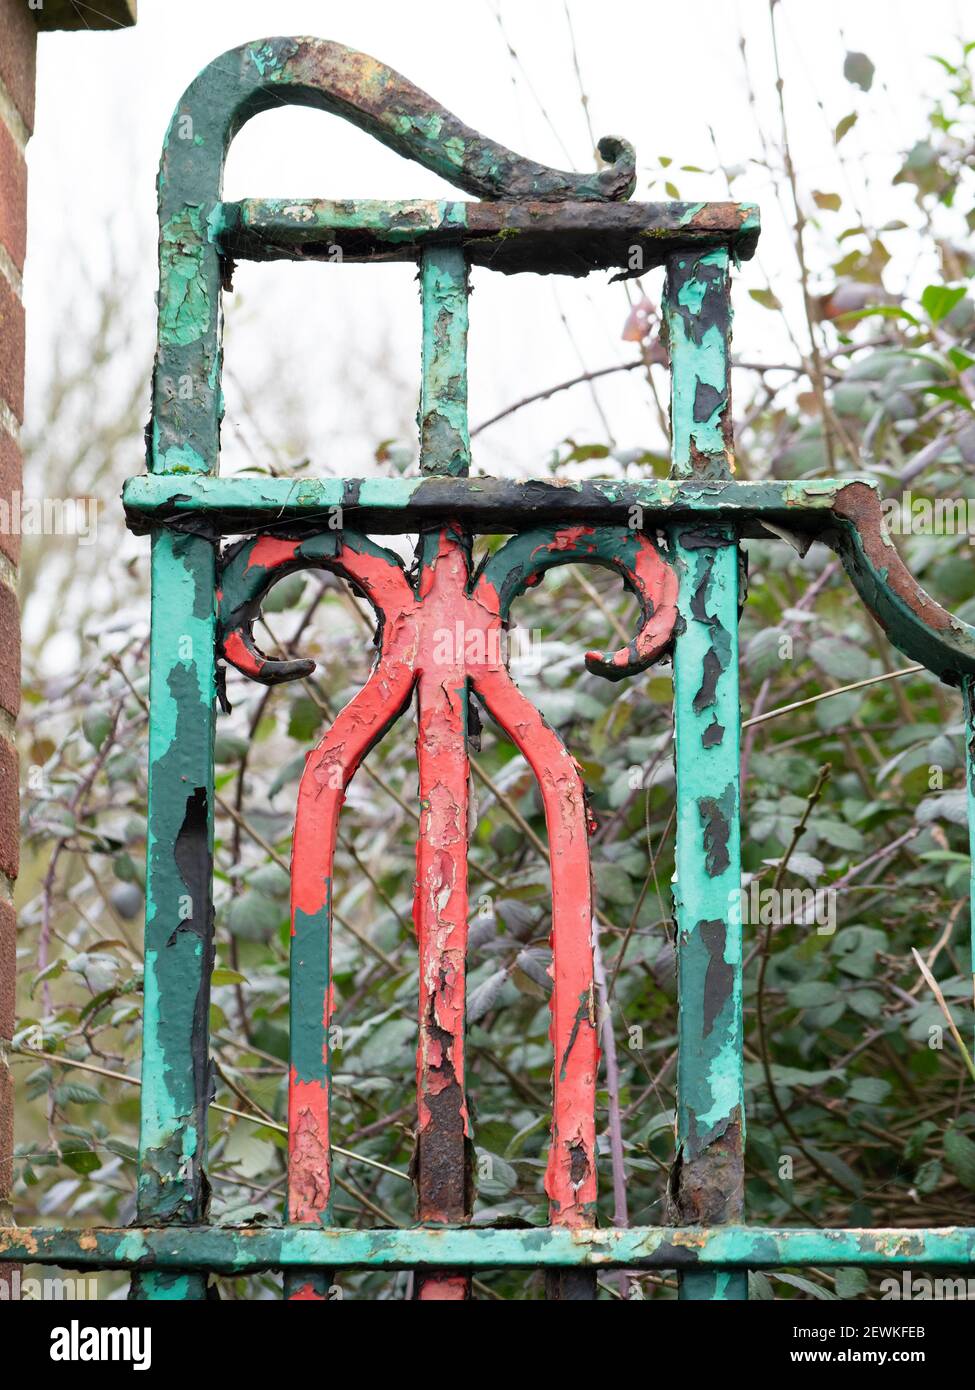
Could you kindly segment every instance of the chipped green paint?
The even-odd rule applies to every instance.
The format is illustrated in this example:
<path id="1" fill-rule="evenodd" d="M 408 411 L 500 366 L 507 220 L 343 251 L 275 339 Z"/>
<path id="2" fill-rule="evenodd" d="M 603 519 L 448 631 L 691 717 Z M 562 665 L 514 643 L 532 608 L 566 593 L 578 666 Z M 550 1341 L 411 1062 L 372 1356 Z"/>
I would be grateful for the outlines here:
<path id="1" fill-rule="evenodd" d="M 634 507 L 640 509 L 646 527 L 668 524 L 685 516 L 734 517 L 740 536 L 767 539 L 770 525 L 793 534 L 804 544 L 818 538 L 837 552 L 863 601 L 904 656 L 922 663 L 948 685 L 958 685 L 965 674 L 975 675 L 975 628 L 945 611 L 914 582 L 883 530 L 882 506 L 875 482 L 863 479 L 825 479 L 781 482 L 692 477 L 628 482 L 609 480 L 519 482 L 492 478 L 377 478 L 338 480 L 163 478 L 149 476 L 129 480 L 122 495 L 130 527 L 139 532 L 158 525 L 214 537 L 284 523 L 325 521 L 337 506 L 355 527 L 370 533 L 401 533 L 453 517 L 483 533 L 510 533 L 546 523 L 628 524 Z"/>
<path id="2" fill-rule="evenodd" d="M 742 956 L 740 894 L 739 756 L 740 710 L 738 664 L 739 530 L 720 519 L 667 530 L 679 577 L 678 620 L 682 627 L 674 648 L 675 771 L 677 816 L 674 897 L 679 997 L 677 1103 L 677 1154 L 670 1178 L 670 1203 L 674 1218 L 693 1227 L 740 1220 L 744 1194 L 744 1100 L 742 1042 Z M 674 254 L 668 259 L 663 311 L 671 353 L 672 478 L 713 481 L 720 494 L 733 471 L 730 372 L 729 252 L 727 246 L 710 251 Z M 747 1275 L 693 1272 L 679 1276 L 679 1298 L 700 1302 L 747 1299 Z"/>
<path id="3" fill-rule="evenodd" d="M 318 912 L 311 915 L 297 908 L 295 912 L 295 927 L 290 956 L 290 1062 L 295 1077 L 299 1082 L 324 1084 L 330 1077 L 328 1037 L 324 1024 L 326 1002 L 329 985 L 328 975 L 330 954 L 329 940 L 331 916 L 330 901 Z M 329 880 L 325 888 L 330 898 L 332 884 Z"/>
<path id="4" fill-rule="evenodd" d="M 513 602 L 538 581 L 538 576 L 555 567 L 584 561 L 622 574 L 626 587 L 632 592 L 637 592 L 631 577 L 637 568 L 641 546 L 645 544 L 644 532 L 629 528 L 595 528 L 587 528 L 581 544 L 575 547 L 552 547 L 550 530 L 542 529 L 527 531 L 514 537 L 501 549 L 486 557 L 480 573 L 498 594 L 499 613 L 507 621 Z M 610 673 L 601 669 L 600 673 L 612 677 Z"/>
<path id="5" fill-rule="evenodd" d="M 143 1268 L 157 1271 L 155 1279 L 188 1268 L 235 1274 L 294 1268 L 394 1270 L 398 1269 L 585 1268 L 675 1269 L 685 1275 L 731 1282 L 749 1269 L 820 1266 L 869 1268 L 919 1266 L 963 1267 L 975 1262 L 975 1228 L 902 1229 L 750 1228 L 732 1225 L 704 1228 L 664 1226 L 617 1229 L 550 1227 L 515 1228 L 465 1227 L 355 1230 L 252 1225 L 130 1230 L 95 1228 L 79 1230 L 0 1227 L 0 1260 L 78 1268 Z"/>
<path id="6" fill-rule="evenodd" d="M 144 475 L 125 482 L 123 501 L 130 527 L 138 532 L 159 524 L 192 529 L 195 520 L 213 536 L 262 527 L 273 521 L 324 521 L 334 507 L 362 515 L 366 532 L 409 532 L 415 522 L 461 513 L 482 532 L 507 533 L 529 529 L 541 522 L 583 520 L 599 524 L 627 524 L 633 506 L 651 514 L 651 523 L 686 515 L 735 515 L 745 534 L 768 538 L 762 520 L 817 535 L 829 527 L 846 527 L 846 523 L 830 513 L 849 479 L 741 481 L 689 478 L 622 481 L 617 479 L 515 481 L 501 478 L 390 477 L 295 479 L 280 477 L 164 477 Z M 865 479 L 862 485 L 876 492 L 876 482 Z"/>
<path id="7" fill-rule="evenodd" d="M 463 250 L 457 246 L 430 247 L 421 255 L 422 337 L 422 374 L 418 423 L 420 434 L 420 468 L 423 473 L 466 477 L 470 467 L 470 445 L 467 409 L 468 268 Z"/>
<path id="8" fill-rule="evenodd" d="M 599 143 L 606 166 L 590 175 L 561 172 L 526 160 L 471 130 L 392 69 L 341 45 L 313 38 L 273 38 L 232 49 L 209 65 L 182 95 L 167 131 L 158 180 L 160 227 L 160 296 L 165 326 L 160 336 L 153 381 L 153 425 L 149 453 L 150 471 L 165 472 L 173 450 L 191 449 L 206 471 L 216 471 L 222 403 L 218 390 L 221 354 L 220 288 L 226 264 L 224 251 L 213 238 L 225 218 L 215 210 L 220 200 L 224 162 L 232 138 L 248 119 L 285 101 L 339 114 L 393 148 L 479 197 L 610 201 L 628 197 L 635 183 L 635 155 L 625 142 L 613 139 Z"/>
<path id="9" fill-rule="evenodd" d="M 146 892 L 145 981 L 138 1206 L 142 1221 L 193 1225 L 206 1218 L 209 1194 L 205 1171 L 210 1070 L 208 1051 L 209 993 L 213 954 L 212 898 L 215 563 L 213 546 L 203 539 L 163 532 L 154 537 L 152 560 L 153 603 L 150 678 L 149 813 Z M 148 1297 L 169 1296 L 150 1274 L 137 1291 Z M 184 1297 L 203 1297 L 206 1282 L 195 1276 L 186 1283 Z"/>
<path id="10" fill-rule="evenodd" d="M 529 272 L 584 276 L 601 269 L 632 270 L 633 246 L 639 242 L 644 271 L 666 259 L 675 244 L 688 248 L 731 246 L 737 261 L 752 255 L 759 230 L 750 204 L 604 203 L 565 200 L 555 204 L 533 199 L 476 202 L 419 200 L 390 202 L 369 200 L 268 199 L 221 203 L 207 216 L 211 234 L 227 257 L 258 260 L 315 259 L 330 262 L 417 259 L 425 247 L 451 242 L 462 246 L 469 262 L 506 274 Z"/>
<path id="11" fill-rule="evenodd" d="M 970 968 L 975 984 L 975 679 L 968 677 L 963 681 L 962 686 L 965 720 L 965 761 L 970 857 L 969 882 L 970 910 L 969 914 L 970 922 L 969 947 L 970 953 Z"/>
<path id="12" fill-rule="evenodd" d="M 186 346 L 199 340 L 205 334 L 211 318 L 210 287 L 207 277 L 203 273 L 203 250 L 204 238 L 199 207 L 187 205 L 168 219 L 160 230 L 160 266 L 159 339 L 162 344 Z"/>
<path id="13" fill-rule="evenodd" d="M 677 1156 L 671 1176 L 670 1196 L 675 1218 L 696 1226 L 737 1220 L 742 1212 L 744 1115 L 742 1062 L 741 932 L 740 905 L 738 612 L 739 568 L 736 533 L 725 526 L 676 527 L 668 534 L 680 581 L 678 607 L 681 630 L 674 651 L 675 750 L 677 812 L 674 893 L 679 992 L 679 1042 L 677 1092 Z M 718 1282 L 712 1274 L 683 1276 L 680 1297 L 696 1299 L 746 1298 L 747 1282 L 740 1276 Z"/>
<path id="14" fill-rule="evenodd" d="M 0 1231 L 0 1259 L 131 1268 L 137 1295 L 178 1299 L 203 1297 L 207 1272 L 283 1268 L 292 1296 L 323 1297 L 333 1268 L 420 1269 L 419 1289 L 466 1289 L 466 1273 L 475 1267 L 545 1267 L 558 1297 L 591 1296 L 595 1267 L 677 1268 L 682 1298 L 722 1301 L 746 1296 L 748 1267 L 972 1263 L 975 1231 L 752 1230 L 741 1227 L 743 1146 L 737 630 L 740 538 L 775 534 L 834 547 L 864 601 L 901 650 L 965 691 L 971 818 L 975 840 L 975 631 L 940 608 L 914 583 L 883 531 L 880 499 L 873 484 L 855 479 L 743 482 L 734 480 L 729 381 L 729 265 L 752 254 L 759 230 L 758 209 L 746 204 L 629 204 L 635 156 L 623 140 L 600 143 L 608 167 L 583 175 L 547 169 L 477 135 L 396 73 L 366 56 L 319 39 L 273 39 L 242 46 L 212 63 L 183 95 L 167 134 L 159 177 L 160 235 L 159 346 L 154 375 L 148 476 L 128 482 L 123 499 L 131 529 L 153 534 L 153 609 L 144 1061 L 138 1229 L 125 1232 Z M 502 609 L 549 565 L 582 559 L 617 569 L 642 601 L 644 627 L 667 618 L 674 632 L 678 827 L 675 890 L 680 996 L 677 1138 L 670 1196 L 676 1227 L 623 1229 L 431 1227 L 401 1231 L 334 1229 L 325 1202 L 287 1227 L 207 1227 L 208 996 L 213 946 L 211 887 L 215 642 L 229 627 L 245 638 L 271 574 L 335 556 L 338 539 L 328 524 L 342 510 L 344 545 L 361 558 L 387 555 L 361 534 L 421 532 L 420 553 L 431 568 L 442 537 L 469 545 L 473 533 L 517 533 L 475 578 L 494 589 Z M 421 477 L 353 479 L 217 478 L 221 396 L 221 292 L 235 259 L 419 260 L 423 307 Z M 556 482 L 469 478 L 466 360 L 468 268 L 584 275 L 603 268 L 628 268 L 635 243 L 649 266 L 667 263 L 664 310 L 672 361 L 673 466 L 669 480 Z M 231 138 L 250 117 L 285 101 L 337 114 L 481 200 L 220 200 L 223 165 Z M 327 1086 L 328 906 L 306 910 L 294 912 L 291 1088 Z M 665 530 L 679 583 L 678 608 L 646 597 L 647 531 Z M 586 664 L 610 677 L 643 668 L 661 649 L 637 641 L 608 661 L 590 652 Z M 263 533 L 223 555 L 220 633 L 215 624 L 215 547 L 223 536 Z M 287 679 L 308 663 L 270 662 L 251 651 L 264 679 Z"/>
<path id="15" fill-rule="evenodd" d="M 664 300 L 664 313 L 673 366 L 671 401 L 674 476 L 725 477 L 732 472 L 730 386 L 728 371 L 728 343 L 730 331 L 729 251 L 726 246 L 699 253 L 673 254 L 668 261 Z"/>

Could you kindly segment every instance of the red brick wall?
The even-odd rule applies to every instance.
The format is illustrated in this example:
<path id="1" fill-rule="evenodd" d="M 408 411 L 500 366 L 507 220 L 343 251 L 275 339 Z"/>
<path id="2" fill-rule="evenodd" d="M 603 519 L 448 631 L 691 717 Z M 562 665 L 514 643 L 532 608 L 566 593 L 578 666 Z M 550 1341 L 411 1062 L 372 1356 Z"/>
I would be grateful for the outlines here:
<path id="1" fill-rule="evenodd" d="M 21 278 L 26 250 L 26 168 L 24 152 L 34 121 L 36 25 L 25 0 L 0 0 L 0 495 L 10 503 L 11 493 L 21 489 L 22 467 L 20 440 L 24 400 L 24 321 Z M 19 549 L 16 535 L 0 535 L 0 1221 L 10 1220 L 9 1196 L 12 1179 L 13 1125 L 13 1086 L 7 1045 L 14 1031 L 15 999 L 15 918 L 11 903 L 13 883 L 18 867 L 19 781 L 17 756 L 13 742 L 13 726 L 20 699 L 20 630 L 16 588 Z"/>

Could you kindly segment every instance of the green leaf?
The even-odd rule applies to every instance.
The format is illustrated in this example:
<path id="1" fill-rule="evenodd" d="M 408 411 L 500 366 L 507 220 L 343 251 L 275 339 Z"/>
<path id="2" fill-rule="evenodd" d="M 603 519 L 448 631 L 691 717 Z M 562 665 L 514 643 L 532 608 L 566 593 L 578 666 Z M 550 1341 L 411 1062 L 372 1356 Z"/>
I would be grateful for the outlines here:
<path id="1" fill-rule="evenodd" d="M 405 1060 L 409 1051 L 415 1046 L 417 1027 L 414 1021 L 400 1018 L 387 1020 L 371 1034 L 357 1051 L 355 1070 L 361 1074 L 380 1072 L 393 1065 Z"/>
<path id="2" fill-rule="evenodd" d="M 846 639 L 834 637 L 822 637 L 814 640 L 809 647 L 809 656 L 825 673 L 842 684 L 848 684 L 868 677 L 871 673 L 871 661 L 867 653 L 860 647 Z"/>
<path id="3" fill-rule="evenodd" d="M 832 985 L 827 982 L 812 981 L 793 986 L 787 992 L 788 1003 L 794 1008 L 820 1007 L 834 1002 L 837 992 L 836 986 Z"/>
<path id="4" fill-rule="evenodd" d="M 508 969 L 501 969 L 492 973 L 470 991 L 467 1004 L 467 1020 L 469 1024 L 478 1021 L 494 1008 L 500 997 L 504 986 L 508 979 Z"/>
<path id="5" fill-rule="evenodd" d="M 837 1269 L 835 1279 L 835 1291 L 838 1298 L 844 1300 L 852 1300 L 867 1292 L 869 1285 L 868 1277 L 865 1271 L 858 1268 L 852 1267 Z"/>
<path id="6" fill-rule="evenodd" d="M 505 1196 L 517 1186 L 518 1178 L 516 1169 L 503 1158 L 479 1147 L 476 1151 L 477 1189 L 480 1194 L 491 1196 Z"/>
<path id="7" fill-rule="evenodd" d="M 771 1273 L 772 1278 L 796 1288 L 818 1300 L 825 1301 L 834 1301 L 838 1296 L 826 1288 L 800 1276 L 776 1272 Z"/>
<path id="8" fill-rule="evenodd" d="M 289 717 L 288 736 L 302 744 L 310 742 L 324 719 L 324 714 L 320 707 L 308 696 L 299 696 L 292 703 Z"/>
<path id="9" fill-rule="evenodd" d="M 966 290 L 964 286 L 954 287 L 933 284 L 927 286 L 921 294 L 921 304 L 932 323 L 940 323 L 965 296 Z"/>
<path id="10" fill-rule="evenodd" d="M 633 903 L 635 895 L 631 877 L 618 865 L 599 860 L 594 866 L 594 877 L 598 893 L 601 898 L 614 904 L 622 904 Z"/>
<path id="11" fill-rule="evenodd" d="M 953 1126 L 944 1134 L 943 1145 L 944 1157 L 950 1169 L 966 1188 L 975 1191 L 975 1143 Z"/>
<path id="12" fill-rule="evenodd" d="M 835 1153 L 807 1142 L 806 1148 L 818 1161 L 823 1168 L 833 1176 L 838 1185 L 859 1196 L 862 1190 L 861 1180 L 849 1165 Z"/>
<path id="13" fill-rule="evenodd" d="M 915 1176 L 914 1185 L 918 1192 L 924 1195 L 928 1195 L 935 1191 L 943 1176 L 943 1166 L 940 1160 L 934 1159 L 924 1163 L 919 1167 Z"/>
<path id="14" fill-rule="evenodd" d="M 100 749 L 111 728 L 112 721 L 106 711 L 96 707 L 85 712 L 82 717 L 82 730 L 86 739 L 96 750 Z"/>
<path id="15" fill-rule="evenodd" d="M 54 1092 L 56 1104 L 61 1105 L 70 1103 L 77 1104 L 101 1104 L 103 1099 L 99 1092 L 91 1087 L 80 1083 L 69 1082 L 56 1087 Z"/>
<path id="16" fill-rule="evenodd" d="M 62 1152 L 62 1161 L 66 1167 L 83 1176 L 87 1176 L 102 1166 L 98 1154 L 89 1149 L 78 1149 Z"/>
<path id="17" fill-rule="evenodd" d="M 595 459 L 603 459 L 608 457 L 610 453 L 608 446 L 601 444 L 576 444 L 574 440 L 570 439 L 564 441 L 572 446 L 571 450 L 566 456 L 564 462 L 585 462 Z"/>
<path id="18" fill-rule="evenodd" d="M 250 742 L 242 736 L 228 732 L 221 732 L 216 735 L 214 743 L 214 757 L 216 763 L 221 764 L 237 761 L 246 753 L 250 746 Z"/>
<path id="19" fill-rule="evenodd" d="M 290 876 L 285 869 L 274 863 L 268 863 L 247 875 L 247 885 L 268 898 L 288 898 L 290 891 L 291 883 Z"/>
<path id="20" fill-rule="evenodd" d="M 833 847 L 844 851 L 855 852 L 864 849 L 864 837 L 858 830 L 841 821 L 817 818 L 812 823 L 812 828 L 818 837 Z"/>
<path id="21" fill-rule="evenodd" d="M 840 195 L 833 193 L 829 193 L 813 190 L 812 195 L 814 201 L 817 207 L 824 210 L 838 211 L 841 207 L 841 200 Z"/>
<path id="22" fill-rule="evenodd" d="M 232 902 L 228 915 L 228 924 L 232 934 L 242 939 L 256 941 L 267 940 L 274 932 L 282 919 L 282 910 L 268 898 L 256 892 L 246 892 Z"/>
<path id="23" fill-rule="evenodd" d="M 220 986 L 232 984 L 246 984 L 248 982 L 245 976 L 239 972 L 231 969 L 223 968 L 218 968 L 213 971 L 211 982 L 213 986 Z"/>
<path id="24" fill-rule="evenodd" d="M 849 51 L 846 55 L 843 69 L 844 77 L 852 84 L 858 87 L 865 92 L 871 89 L 875 72 L 875 66 L 866 54 L 856 51 Z"/>
<path id="25" fill-rule="evenodd" d="M 268 797 L 273 798 L 286 785 L 290 782 L 298 779 L 304 770 L 306 759 L 306 754 L 301 752 L 287 762 L 281 767 L 268 789 Z"/>
<path id="26" fill-rule="evenodd" d="M 856 123 L 858 119 L 858 113 L 852 112 L 840 120 L 834 130 L 834 144 L 839 144 L 842 139 L 846 136 Z"/>
<path id="27" fill-rule="evenodd" d="M 864 988 L 849 991 L 846 995 L 846 1001 L 850 1008 L 861 1017 L 876 1020 L 882 1016 L 884 1004 L 884 996 L 877 991 Z"/>
<path id="28" fill-rule="evenodd" d="M 262 604 L 263 611 L 270 613 L 279 613 L 296 606 L 300 600 L 305 584 L 305 576 L 300 574 L 291 574 L 278 581 L 264 598 Z"/>
<path id="29" fill-rule="evenodd" d="M 774 1080 L 776 1084 L 789 1087 L 798 1086 L 819 1086 L 842 1076 L 842 1072 L 834 1070 L 804 1070 L 780 1064 L 773 1064 L 771 1069 Z"/>
<path id="30" fill-rule="evenodd" d="M 889 1094 L 891 1089 L 890 1083 L 881 1078 L 861 1076 L 854 1079 L 848 1090 L 848 1097 L 852 1100 L 875 1105 L 882 1104 Z"/>
<path id="31" fill-rule="evenodd" d="M 780 310 L 782 306 L 778 298 L 770 288 L 749 289 L 749 296 L 764 307 L 771 310 Z"/>
<path id="32" fill-rule="evenodd" d="M 915 808 L 915 818 L 919 824 L 924 825 L 937 821 L 942 821 L 961 826 L 967 825 L 968 815 L 968 800 L 966 791 L 955 789 L 924 798 Z"/>

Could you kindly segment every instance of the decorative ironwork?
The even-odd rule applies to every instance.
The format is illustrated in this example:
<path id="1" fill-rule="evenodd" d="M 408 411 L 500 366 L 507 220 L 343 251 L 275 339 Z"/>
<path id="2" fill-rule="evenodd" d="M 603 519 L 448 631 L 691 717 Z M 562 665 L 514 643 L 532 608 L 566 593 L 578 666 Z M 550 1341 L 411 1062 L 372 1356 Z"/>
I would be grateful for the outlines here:
<path id="1" fill-rule="evenodd" d="M 191 85 L 174 113 L 160 168 L 160 296 L 148 475 L 125 486 L 129 526 L 152 535 L 151 737 L 143 1073 L 138 1227 L 128 1230 L 0 1230 L 0 1259 L 132 1269 L 137 1297 L 202 1298 L 209 1273 L 284 1269 L 289 1297 L 325 1298 L 331 1269 L 415 1269 L 421 1299 L 465 1299 L 476 1267 L 546 1268 L 550 1298 L 594 1298 L 596 1268 L 676 1268 L 684 1299 L 746 1298 L 748 1269 L 783 1265 L 971 1264 L 975 1230 L 765 1230 L 742 1227 L 744 1114 L 742 1074 L 738 649 L 742 537 L 780 535 L 802 548 L 819 539 L 837 550 L 861 598 L 900 650 L 964 692 L 973 826 L 975 822 L 975 630 L 938 607 L 913 580 L 884 534 L 880 499 L 871 481 L 738 482 L 734 477 L 729 358 L 731 264 L 754 251 L 759 217 L 747 204 L 632 204 L 634 151 L 619 138 L 600 143 L 605 168 L 586 176 L 541 167 L 475 134 L 397 74 L 367 56 L 315 39 L 267 39 L 221 56 Z M 513 601 L 554 565 L 592 563 L 616 571 L 641 604 L 640 630 L 622 651 L 586 655 L 589 670 L 617 680 L 673 654 L 677 820 L 675 907 L 679 977 L 678 1146 L 667 1227 L 597 1231 L 594 1097 L 598 1059 L 592 960 L 592 896 L 585 792 L 575 759 L 508 675 L 500 642 Z M 224 661 L 267 685 L 307 675 L 311 662 L 271 660 L 256 647 L 251 625 L 270 586 L 304 567 L 331 570 L 370 602 L 378 618 L 376 667 L 309 756 L 299 789 L 292 858 L 291 1062 L 288 1225 L 233 1230 L 207 1226 L 206 1121 L 210 1090 L 207 1025 L 212 958 L 213 735 Z M 347 260 L 418 260 L 423 310 L 420 478 L 321 480 L 219 478 L 221 294 L 235 259 L 328 258 L 336 245 Z M 584 275 L 595 269 L 630 270 L 635 246 L 643 268 L 666 266 L 664 311 L 671 356 L 672 476 L 668 480 L 559 483 L 470 478 L 466 364 L 468 268 Z M 343 1231 L 332 1226 L 329 1115 L 330 940 L 336 827 L 346 788 L 364 756 L 415 699 L 420 810 L 414 915 L 419 947 L 417 1229 Z M 468 745 L 476 730 L 475 698 L 526 757 L 542 793 L 552 864 L 553 1133 L 546 1178 L 551 1225 L 528 1230 L 465 1228 L 471 1213 L 470 1128 L 464 1084 L 464 1003 L 467 912 Z M 340 114 L 481 202 L 221 201 L 222 167 L 231 138 L 249 117 L 282 101 Z M 412 570 L 370 536 L 419 534 Z M 473 570 L 472 537 L 491 532 L 511 539 Z"/>

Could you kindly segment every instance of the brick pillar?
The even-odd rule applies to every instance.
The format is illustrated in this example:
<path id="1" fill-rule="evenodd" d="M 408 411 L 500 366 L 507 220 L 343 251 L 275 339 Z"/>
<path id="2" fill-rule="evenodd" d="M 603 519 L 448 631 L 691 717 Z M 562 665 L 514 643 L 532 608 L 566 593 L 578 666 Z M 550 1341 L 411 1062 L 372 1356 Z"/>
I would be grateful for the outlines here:
<path id="1" fill-rule="evenodd" d="M 0 0 L 0 867 L 0 1223 L 12 1221 L 9 1198 L 12 1183 L 13 1125 L 13 1087 L 9 1048 L 15 1020 L 15 916 L 11 898 L 19 859 L 19 773 L 13 735 L 20 694 L 20 624 L 16 592 L 20 529 L 8 524 L 22 485 L 21 430 L 24 406 L 24 313 L 22 303 L 22 277 L 26 248 L 26 180 L 25 147 L 33 126 L 36 26 L 29 7 L 20 0 Z"/>
<path id="2" fill-rule="evenodd" d="M 71 0 L 0 0 L 0 1224 L 9 1224 L 13 1145 L 13 1090 L 9 1045 L 14 1030 L 16 985 L 15 920 L 12 898 L 19 860 L 19 773 L 13 726 L 20 704 L 20 628 L 17 586 L 20 534 L 9 522 L 22 493 L 23 475 L 20 435 L 23 422 L 25 325 L 22 298 L 22 278 L 27 244 L 25 148 L 34 124 L 35 60 L 38 29 L 120 29 L 135 23 L 136 0 L 100 0 L 96 6 L 78 5 Z M 0 1266 L 0 1279 L 9 1278 L 12 1266 Z"/>

